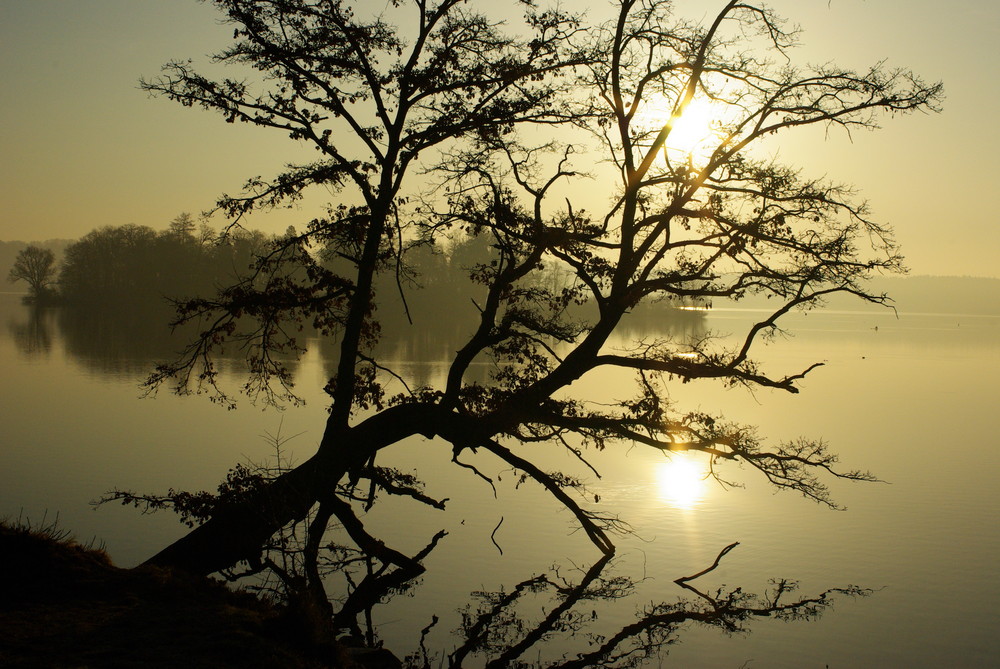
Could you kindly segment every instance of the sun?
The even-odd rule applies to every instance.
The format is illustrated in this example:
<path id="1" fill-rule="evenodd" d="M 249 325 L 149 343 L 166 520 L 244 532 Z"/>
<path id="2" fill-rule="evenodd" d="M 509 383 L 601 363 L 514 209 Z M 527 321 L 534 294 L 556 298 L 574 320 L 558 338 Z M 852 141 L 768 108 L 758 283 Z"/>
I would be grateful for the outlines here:
<path id="1" fill-rule="evenodd" d="M 694 98 L 676 122 L 667 140 L 667 146 L 668 150 L 678 151 L 682 154 L 695 154 L 710 148 L 714 149 L 718 142 L 716 117 L 718 113 L 717 105 L 706 98 Z"/>
<path id="2" fill-rule="evenodd" d="M 658 496 L 660 500 L 674 507 L 684 509 L 692 509 L 698 505 L 704 497 L 706 493 L 705 471 L 703 466 L 697 459 L 681 454 L 672 454 L 668 460 L 656 462 L 656 483 Z"/>
<path id="3" fill-rule="evenodd" d="M 725 112 L 724 105 L 706 97 L 694 97 L 686 107 L 680 117 L 675 119 L 669 135 L 666 141 L 665 150 L 670 161 L 675 161 L 704 163 L 722 140 L 720 123 Z M 652 97 L 643 101 L 633 120 L 633 125 L 640 133 L 649 133 L 652 138 L 670 120 L 674 101 L 664 97 Z"/>

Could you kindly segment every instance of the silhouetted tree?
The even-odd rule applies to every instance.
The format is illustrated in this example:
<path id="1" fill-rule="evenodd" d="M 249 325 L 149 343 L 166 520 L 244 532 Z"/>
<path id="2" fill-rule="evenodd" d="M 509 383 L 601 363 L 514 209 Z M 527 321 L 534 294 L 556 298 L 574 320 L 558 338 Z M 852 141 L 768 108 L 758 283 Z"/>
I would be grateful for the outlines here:
<path id="1" fill-rule="evenodd" d="M 881 114 L 935 109 L 942 88 L 880 64 L 860 74 L 831 66 L 798 70 L 790 64 L 795 37 L 771 11 L 754 3 L 728 2 L 707 27 L 673 19 L 667 1 L 620 0 L 611 23 L 589 27 L 557 11 L 528 10 L 522 37 L 502 34 L 500 24 L 459 1 L 392 3 L 377 14 L 358 4 L 325 0 L 215 0 L 234 30 L 234 42 L 216 60 L 259 72 L 260 79 L 209 80 L 185 62 L 172 63 L 144 89 L 240 122 L 277 130 L 318 150 L 317 162 L 291 166 L 271 180 L 252 179 L 243 196 L 221 198 L 218 207 L 237 221 L 246 212 L 287 203 L 313 184 L 335 190 L 340 203 L 260 256 L 253 273 L 216 296 L 180 304 L 180 320 L 204 320 L 203 333 L 176 362 L 160 367 L 148 382 L 153 389 L 166 381 L 182 392 L 205 389 L 227 404 L 233 400 L 217 387 L 212 357 L 222 343 L 233 340 L 248 348 L 252 388 L 291 398 L 290 378 L 277 355 L 302 351 L 294 325 L 311 325 L 338 342 L 337 371 L 329 381 L 330 413 L 317 454 L 285 474 L 214 502 L 198 527 L 148 561 L 209 574 L 243 560 L 262 569 L 261 550 L 284 525 L 309 519 L 303 570 L 318 603 L 324 601 L 315 556 L 331 519 L 341 523 L 357 547 L 378 553 L 383 575 L 420 573 L 419 556 L 404 556 L 368 534 L 355 511 L 362 481 L 378 490 L 441 505 L 374 465 L 380 450 L 410 436 L 438 437 L 449 445 L 441 454 L 452 461 L 491 455 L 547 489 L 572 515 L 601 552 L 612 554 L 616 518 L 571 496 L 579 479 L 535 465 L 534 454 L 549 443 L 585 460 L 586 449 L 636 443 L 662 452 L 697 451 L 709 458 L 715 476 L 724 462 L 745 462 L 775 485 L 833 506 L 817 471 L 853 480 L 872 480 L 864 471 L 840 471 L 822 441 L 804 440 L 769 446 L 751 429 L 702 412 L 681 412 L 670 397 L 670 380 L 708 379 L 796 392 L 796 382 L 812 369 L 771 372 L 752 361 L 751 350 L 790 310 L 817 307 L 828 294 L 845 293 L 879 304 L 887 298 L 866 291 L 865 278 L 902 266 L 889 231 L 872 221 L 848 189 L 754 156 L 753 147 L 799 127 L 873 129 Z M 475 320 L 441 387 L 392 386 L 406 377 L 378 357 L 379 317 L 375 278 L 387 275 L 405 296 L 407 256 L 413 246 L 444 246 L 457 234 L 476 241 L 491 257 L 472 266 L 468 307 Z M 629 310 L 653 300 L 740 299 L 751 293 L 771 296 L 775 308 L 732 340 L 672 336 L 615 350 L 612 340 Z M 696 100 L 712 100 L 719 110 L 707 151 L 681 152 L 670 144 L 676 123 Z M 634 394 L 610 404 L 578 393 L 580 377 L 618 371 L 635 377 Z M 469 368 L 479 360 L 495 365 L 489 383 L 476 382 Z M 592 214 L 577 201 L 582 190 L 604 192 Z M 612 170 L 586 182 L 573 161 Z M 553 270 L 568 279 L 557 289 L 539 278 Z M 335 271 L 315 258 L 318 248 L 339 259 Z M 437 182 L 410 182 L 417 165 Z"/>
<path id="2" fill-rule="evenodd" d="M 180 240 L 186 240 L 195 241 L 194 234 L 196 227 L 193 217 L 189 213 L 183 212 L 170 222 L 167 232 L 170 235 Z"/>
<path id="3" fill-rule="evenodd" d="M 23 280 L 28 284 L 31 297 L 36 300 L 43 298 L 51 291 L 50 286 L 56 274 L 55 255 L 53 251 L 35 246 L 28 246 L 19 252 L 12 267 L 9 272 L 7 279 L 12 283 Z"/>

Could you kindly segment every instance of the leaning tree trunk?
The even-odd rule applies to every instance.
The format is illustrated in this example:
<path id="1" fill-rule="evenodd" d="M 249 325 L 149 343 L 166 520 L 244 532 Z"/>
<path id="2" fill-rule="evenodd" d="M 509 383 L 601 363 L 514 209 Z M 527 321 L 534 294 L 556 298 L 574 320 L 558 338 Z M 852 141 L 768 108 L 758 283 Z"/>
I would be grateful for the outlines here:
<path id="1" fill-rule="evenodd" d="M 325 477 L 317 454 L 299 466 L 283 474 L 245 501 L 217 510 L 208 521 L 194 529 L 147 560 L 142 564 L 176 568 L 198 574 L 205 575 L 230 567 L 243 560 L 258 558 L 267 540 L 287 524 L 304 519 L 317 498 L 316 493 L 328 478 L 333 479 L 333 473 Z"/>
<path id="2" fill-rule="evenodd" d="M 366 462 L 380 449 L 410 436 L 420 434 L 428 437 L 448 431 L 458 416 L 433 404 L 409 404 L 389 408 L 344 431 L 327 430 L 317 453 L 297 467 L 283 474 L 244 501 L 218 510 L 210 519 L 147 560 L 142 564 L 176 568 L 203 576 L 230 567 L 243 560 L 254 560 L 259 556 L 268 539 L 289 523 L 303 520 L 316 502 L 335 487 L 352 469 Z"/>

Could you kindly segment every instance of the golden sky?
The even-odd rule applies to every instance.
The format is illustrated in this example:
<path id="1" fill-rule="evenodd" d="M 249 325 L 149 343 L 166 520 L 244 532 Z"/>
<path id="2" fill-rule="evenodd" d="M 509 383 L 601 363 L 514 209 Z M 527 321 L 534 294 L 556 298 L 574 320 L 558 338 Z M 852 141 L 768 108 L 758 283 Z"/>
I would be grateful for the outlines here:
<path id="1" fill-rule="evenodd" d="M 207 55 L 225 46 L 231 34 L 211 5 L 190 0 L 0 0 L 0 240 L 76 238 L 99 226 L 137 223 L 161 229 L 181 211 L 202 212 L 224 191 L 235 195 L 246 177 L 274 174 L 283 163 L 305 155 L 280 133 L 226 123 L 219 117 L 148 96 L 136 87 L 140 76 L 153 77 L 165 61 L 188 58 L 205 65 Z M 770 5 L 805 30 L 798 58 L 804 63 L 835 62 L 858 70 L 885 58 L 890 66 L 910 67 L 928 81 L 944 80 L 946 96 L 944 113 L 888 119 L 876 134 L 789 137 L 779 156 L 805 168 L 807 173 L 855 184 L 869 201 L 876 218 L 893 226 L 913 274 L 1000 276 L 1000 219 L 993 201 L 1000 172 L 1000 132 L 995 118 L 1000 105 L 1000 3 L 990 0 L 773 0 Z M 275 232 L 309 217 L 309 211 L 291 211 L 253 218 L 250 225 Z M 696 20 L 707 16 L 724 3 L 711 0 L 678 1 L 679 11 Z M 605 0 L 564 0 L 564 6 L 581 9 L 606 7 Z"/>

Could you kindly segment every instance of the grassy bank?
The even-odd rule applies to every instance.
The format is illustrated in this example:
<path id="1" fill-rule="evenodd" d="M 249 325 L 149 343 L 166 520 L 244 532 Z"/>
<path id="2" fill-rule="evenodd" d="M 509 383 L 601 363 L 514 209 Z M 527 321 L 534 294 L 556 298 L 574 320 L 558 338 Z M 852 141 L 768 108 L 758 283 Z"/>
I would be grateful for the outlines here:
<path id="1" fill-rule="evenodd" d="M 6 522 L 0 524 L 0 573 L 4 574 L 5 587 L 0 602 L 0 667 L 276 667 L 313 668 L 353 666 L 337 643 L 318 643 L 303 638 L 285 608 L 261 600 L 248 593 L 231 591 L 222 583 L 165 570 L 145 568 L 127 570 L 115 567 L 104 551 L 84 546 L 52 527 L 38 528 Z"/>

